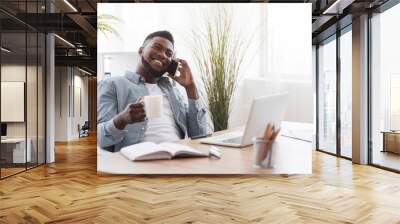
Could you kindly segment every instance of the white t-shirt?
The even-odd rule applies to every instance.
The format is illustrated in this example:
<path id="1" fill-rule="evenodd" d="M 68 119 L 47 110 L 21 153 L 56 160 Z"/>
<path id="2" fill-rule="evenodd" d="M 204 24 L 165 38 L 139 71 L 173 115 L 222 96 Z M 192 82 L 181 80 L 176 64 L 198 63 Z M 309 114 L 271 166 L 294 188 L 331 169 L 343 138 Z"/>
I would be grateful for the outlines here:
<path id="1" fill-rule="evenodd" d="M 180 140 L 178 126 L 176 125 L 170 103 L 167 96 L 163 93 L 157 84 L 153 84 L 145 83 L 150 95 L 163 95 L 163 107 L 162 111 L 163 113 L 161 117 L 157 118 L 148 118 L 147 128 L 144 135 L 144 141 L 147 141 L 156 143 L 167 142 L 165 141 L 171 142 Z"/>

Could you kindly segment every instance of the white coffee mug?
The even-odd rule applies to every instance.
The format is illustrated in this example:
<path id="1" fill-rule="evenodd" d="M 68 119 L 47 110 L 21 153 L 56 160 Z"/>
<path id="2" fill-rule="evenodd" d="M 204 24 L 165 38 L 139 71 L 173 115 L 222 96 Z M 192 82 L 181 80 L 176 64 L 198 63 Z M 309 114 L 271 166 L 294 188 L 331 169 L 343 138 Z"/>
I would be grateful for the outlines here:
<path id="1" fill-rule="evenodd" d="M 161 117 L 162 113 L 162 103 L 163 98 L 162 95 L 150 95 L 144 97 L 144 104 L 146 116 L 148 118 L 157 118 Z"/>

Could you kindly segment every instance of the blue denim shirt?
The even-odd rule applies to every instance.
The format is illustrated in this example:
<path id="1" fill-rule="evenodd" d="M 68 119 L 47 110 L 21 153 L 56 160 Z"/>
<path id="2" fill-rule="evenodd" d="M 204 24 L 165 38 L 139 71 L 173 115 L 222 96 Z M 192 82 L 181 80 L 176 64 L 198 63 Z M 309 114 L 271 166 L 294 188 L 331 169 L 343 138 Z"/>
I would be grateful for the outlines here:
<path id="1" fill-rule="evenodd" d="M 143 141 L 147 125 L 147 121 L 140 122 L 129 124 L 122 130 L 117 129 L 114 124 L 113 119 L 117 114 L 124 110 L 129 103 L 136 102 L 139 97 L 149 95 L 143 77 L 138 74 L 129 71 L 123 76 L 110 78 L 103 80 L 98 84 L 97 101 L 97 116 L 98 128 L 97 126 L 98 143 L 101 148 L 114 152 L 119 151 L 122 147 L 138 143 Z M 206 111 L 199 100 L 188 99 L 188 106 L 185 102 L 178 90 L 170 83 L 170 78 L 162 77 L 157 83 L 161 90 L 169 99 L 174 118 L 179 130 L 180 138 L 184 138 L 187 134 L 189 137 L 206 134 L 207 130 Z"/>

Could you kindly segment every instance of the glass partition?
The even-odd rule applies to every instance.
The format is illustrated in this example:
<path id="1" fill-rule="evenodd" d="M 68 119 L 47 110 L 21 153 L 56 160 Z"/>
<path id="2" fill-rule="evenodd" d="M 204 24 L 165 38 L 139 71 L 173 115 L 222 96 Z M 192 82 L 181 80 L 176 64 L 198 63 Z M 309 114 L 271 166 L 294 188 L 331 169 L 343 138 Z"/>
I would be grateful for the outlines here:
<path id="1" fill-rule="evenodd" d="M 0 178 L 4 178 L 36 166 L 45 163 L 45 69 L 46 54 L 45 49 L 46 40 L 44 34 L 32 27 L 18 20 L 11 15 L 0 12 L 0 44 L 1 48 L 0 67 L 1 96 L 0 100 L 1 122 L 1 131 L 2 135 L 0 147 Z M 43 13 L 43 9 L 44 1 L 26 1 L 10 2 L 0 1 L 0 7 L 7 10 L 14 9 L 18 16 L 23 16 L 25 12 L 32 13 Z"/>
<path id="2" fill-rule="evenodd" d="M 372 42 L 371 61 L 372 68 L 371 77 L 371 105 L 370 118 L 372 123 L 370 127 L 371 141 L 372 139 L 371 160 L 372 164 L 395 170 L 400 171 L 400 65 L 399 61 L 400 55 L 400 34 L 398 31 L 398 23 L 400 20 L 400 3 L 379 14 L 374 14 L 371 20 L 371 38 Z"/>
<path id="3" fill-rule="evenodd" d="M 319 119 L 318 126 L 318 150 L 336 154 L 336 84 L 336 37 L 334 36 L 324 43 L 320 44 L 318 48 L 318 79 L 318 115 Z"/>
<path id="4" fill-rule="evenodd" d="M 31 162 L 31 151 L 26 150 L 26 113 L 26 94 L 27 56 L 27 49 L 26 47 L 27 37 L 25 32 L 7 33 L 3 32 L 1 36 L 1 47 L 9 50 L 6 51 L 2 50 L 1 65 L 1 104 L 0 108 L 1 112 L 1 122 L 4 128 L 2 135 L 1 146 L 2 168 L 1 175 L 4 177 L 20 172 L 26 169 L 26 162 Z"/>
<path id="5" fill-rule="evenodd" d="M 27 50 L 28 54 L 27 69 L 27 91 L 26 98 L 27 128 L 27 151 L 30 152 L 30 161 L 28 161 L 27 166 L 28 168 L 36 166 L 38 162 L 38 151 L 37 131 L 38 123 L 37 115 L 38 117 L 37 109 L 38 87 L 37 89 L 38 63 L 38 47 L 37 49 L 38 41 L 38 34 L 35 32 L 27 32 Z"/>
<path id="6" fill-rule="evenodd" d="M 348 158 L 352 158 L 352 35 L 351 26 L 347 28 L 350 29 L 340 36 L 340 123 L 340 133 L 341 145 L 340 149 L 341 155 Z"/>
<path id="7" fill-rule="evenodd" d="M 37 155 L 37 161 L 39 165 L 44 164 L 46 160 L 45 141 L 45 102 L 46 96 L 45 98 L 46 88 L 45 80 L 46 51 L 45 47 L 46 43 L 45 34 L 39 32 L 38 37 L 38 62 L 37 69 L 38 67 L 37 80 Z"/>

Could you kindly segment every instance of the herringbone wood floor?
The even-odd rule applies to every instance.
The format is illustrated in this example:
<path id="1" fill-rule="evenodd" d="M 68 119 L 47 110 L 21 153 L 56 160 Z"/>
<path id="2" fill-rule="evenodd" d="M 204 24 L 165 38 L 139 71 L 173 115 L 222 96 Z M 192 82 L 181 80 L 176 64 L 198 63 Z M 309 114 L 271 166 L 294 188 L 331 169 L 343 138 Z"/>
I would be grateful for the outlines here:
<path id="1" fill-rule="evenodd" d="M 351 165 L 351 162 L 318 152 L 313 154 L 313 175 L 275 176 L 127 176 L 96 175 L 96 139 L 92 137 L 67 144 L 57 144 L 56 163 L 40 167 L 7 179 L 0 181 L 0 223 L 172 223 L 381 223 L 400 223 L 400 175 L 368 166 Z"/>

